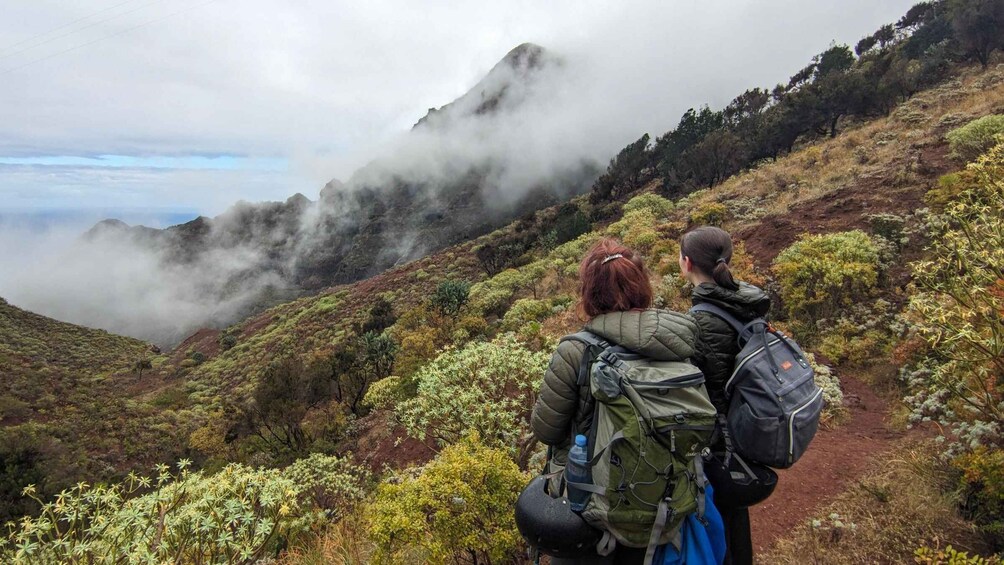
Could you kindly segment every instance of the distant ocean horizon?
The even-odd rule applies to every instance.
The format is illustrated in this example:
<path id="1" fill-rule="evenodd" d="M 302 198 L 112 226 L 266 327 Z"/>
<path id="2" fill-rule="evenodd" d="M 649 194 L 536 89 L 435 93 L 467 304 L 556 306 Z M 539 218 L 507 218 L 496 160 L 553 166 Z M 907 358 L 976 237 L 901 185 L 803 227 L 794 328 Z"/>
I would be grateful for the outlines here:
<path id="1" fill-rule="evenodd" d="M 198 210 L 190 209 L 152 208 L 16 208 L 8 209 L 0 208 L 0 229 L 11 228 L 33 232 L 44 232 L 57 229 L 81 229 L 85 231 L 98 222 L 107 219 L 118 219 L 130 225 L 142 225 L 154 228 L 163 228 L 188 222 L 200 216 Z"/>

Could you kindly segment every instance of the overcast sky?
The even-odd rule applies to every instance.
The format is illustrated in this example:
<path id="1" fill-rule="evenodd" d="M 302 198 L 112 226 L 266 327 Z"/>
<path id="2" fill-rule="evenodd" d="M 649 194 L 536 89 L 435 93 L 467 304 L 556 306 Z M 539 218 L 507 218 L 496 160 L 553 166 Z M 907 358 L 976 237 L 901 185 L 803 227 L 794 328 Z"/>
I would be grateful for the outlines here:
<path id="1" fill-rule="evenodd" d="M 686 108 L 707 102 L 718 108 L 747 87 L 772 85 L 787 78 L 832 42 L 851 43 L 900 16 L 915 0 L 782 1 L 679 1 L 422 2 L 393 0 L 359 2 L 247 0 L 0 0 L 0 210 L 43 208 L 163 208 L 217 214 L 236 200 L 281 200 L 298 191 L 314 199 L 327 179 L 348 177 L 355 168 L 377 155 L 432 107 L 444 105 L 465 92 L 514 46 L 530 40 L 554 51 L 583 70 L 581 115 L 603 150 L 612 153 L 642 133 L 661 134 L 673 126 Z M 572 122 L 564 136 L 582 134 Z"/>

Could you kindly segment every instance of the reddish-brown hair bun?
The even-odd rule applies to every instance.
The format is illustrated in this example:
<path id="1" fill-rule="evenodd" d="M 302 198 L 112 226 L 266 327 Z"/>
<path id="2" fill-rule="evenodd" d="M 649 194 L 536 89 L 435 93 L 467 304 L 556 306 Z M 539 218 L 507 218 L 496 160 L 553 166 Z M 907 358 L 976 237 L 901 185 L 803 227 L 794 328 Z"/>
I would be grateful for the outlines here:
<path id="1" fill-rule="evenodd" d="M 614 239 L 605 238 L 596 243 L 587 253 L 580 264 L 579 277 L 580 282 L 578 311 L 581 316 L 591 318 L 604 313 L 648 308 L 652 305 L 653 293 L 648 272 L 641 257 L 633 251 Z"/>

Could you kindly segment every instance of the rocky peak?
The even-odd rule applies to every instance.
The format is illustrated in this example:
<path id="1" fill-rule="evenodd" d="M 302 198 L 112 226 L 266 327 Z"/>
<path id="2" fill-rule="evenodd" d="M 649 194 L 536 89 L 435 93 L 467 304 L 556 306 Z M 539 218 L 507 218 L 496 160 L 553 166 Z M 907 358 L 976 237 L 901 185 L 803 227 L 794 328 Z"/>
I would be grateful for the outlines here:
<path id="1" fill-rule="evenodd" d="M 524 43 L 510 50 L 474 87 L 458 99 L 438 109 L 430 108 L 425 116 L 414 125 L 413 130 L 423 126 L 436 128 L 446 126 L 451 120 L 494 113 L 506 105 L 515 106 L 522 101 L 521 97 L 513 94 L 534 81 L 551 66 L 551 63 L 560 64 L 560 60 L 541 46 L 531 43 Z"/>

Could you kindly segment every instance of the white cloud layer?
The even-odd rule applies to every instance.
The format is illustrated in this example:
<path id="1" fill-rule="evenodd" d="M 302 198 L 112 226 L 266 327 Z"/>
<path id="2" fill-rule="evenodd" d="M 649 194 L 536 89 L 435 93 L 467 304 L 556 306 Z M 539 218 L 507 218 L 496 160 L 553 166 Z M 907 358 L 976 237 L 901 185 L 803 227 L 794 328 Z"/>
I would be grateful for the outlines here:
<path id="1" fill-rule="evenodd" d="M 507 203 L 542 181 L 574 177 L 581 160 L 603 163 L 645 131 L 656 137 L 673 127 L 685 109 L 707 103 L 719 109 L 746 88 L 782 82 L 834 41 L 850 43 L 899 17 L 914 0 L 811 2 L 790 0 L 589 2 L 579 1 L 485 3 L 380 1 L 356 2 L 253 0 L 129 0 L 38 1 L 4 7 L 0 34 L 0 208 L 92 207 L 193 209 L 214 216 L 238 200 L 283 200 L 297 191 L 316 199 L 319 188 L 334 176 L 348 181 L 361 165 L 379 159 L 348 184 L 379 184 L 388 172 L 428 183 L 432 192 L 473 167 L 492 170 L 486 203 Z M 0 295 L 16 304 L 56 318 L 172 344 L 198 326 L 231 322 L 267 284 L 281 289 L 290 282 L 261 266 L 272 258 L 250 245 L 213 249 L 184 267 L 121 238 L 79 242 L 80 226 L 41 232 L 0 223 Z M 539 93 L 514 110 L 444 130 L 408 130 L 431 107 L 439 107 L 468 91 L 508 50 L 530 40 L 564 60 L 563 68 L 531 86 Z M 298 241 L 304 254 L 325 238 L 319 227 L 350 220 L 352 215 L 316 206 L 305 218 Z M 192 155 L 247 155 L 222 168 L 138 166 L 143 163 L 205 163 Z M 63 157 L 114 156 L 99 167 Z M 289 169 L 238 165 L 257 162 L 290 162 Z M 37 33 L 68 24 L 63 30 L 33 41 Z M 402 232 L 402 248 L 415 243 Z M 71 23 L 105 9 L 98 17 Z"/>
<path id="2" fill-rule="evenodd" d="M 0 32 L 0 157 L 51 155 L 160 155 L 233 154 L 290 158 L 294 169 L 282 179 L 256 171 L 262 183 L 274 183 L 272 190 L 241 191 L 246 179 L 206 187 L 204 177 L 178 178 L 166 170 L 162 182 L 139 182 L 134 170 L 105 170 L 112 185 L 133 187 L 137 204 L 160 205 L 179 190 L 188 204 L 213 215 L 238 198 L 285 198 L 294 188 L 311 196 L 331 177 L 346 178 L 432 107 L 442 105 L 463 93 L 512 47 L 525 41 L 537 42 L 580 66 L 579 78 L 563 107 L 569 119 L 564 137 L 569 143 L 588 134 L 597 153 L 611 153 L 645 131 L 658 135 L 673 126 L 685 108 L 707 102 L 719 107 L 744 88 L 782 81 L 833 40 L 850 43 L 902 14 L 913 0 L 825 2 L 771 1 L 516 2 L 490 3 L 378 1 L 362 2 L 235 0 L 160 2 L 93 0 L 68 2 L 51 0 L 5 5 Z M 27 205 L 26 187 L 38 205 L 102 205 L 117 195 L 97 180 L 72 197 L 51 186 L 45 169 L 12 182 L 10 171 L 0 169 L 0 205 Z M 68 24 L 63 30 L 32 40 L 42 32 Z"/>

